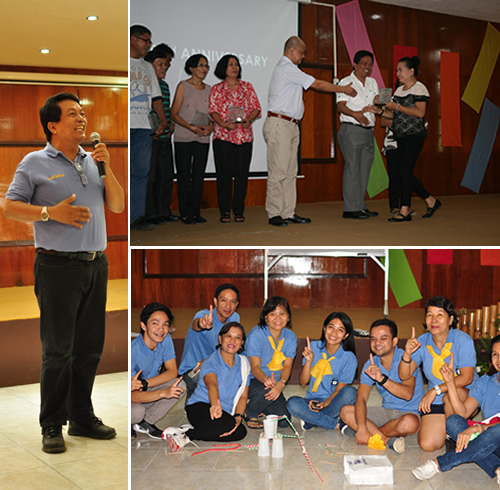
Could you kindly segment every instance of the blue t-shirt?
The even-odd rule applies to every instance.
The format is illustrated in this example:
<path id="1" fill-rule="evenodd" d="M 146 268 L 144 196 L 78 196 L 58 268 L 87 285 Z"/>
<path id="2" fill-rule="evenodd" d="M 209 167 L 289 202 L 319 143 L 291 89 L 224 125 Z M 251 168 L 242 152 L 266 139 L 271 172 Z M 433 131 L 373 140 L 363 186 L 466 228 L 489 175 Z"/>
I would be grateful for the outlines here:
<path id="1" fill-rule="evenodd" d="M 469 393 L 469 396 L 474 398 L 480 404 L 482 415 L 484 419 L 488 418 L 500 412 L 500 391 L 499 374 L 496 373 L 490 376 L 484 375 L 472 383 Z"/>
<path id="2" fill-rule="evenodd" d="M 157 344 L 156 350 L 151 350 L 145 343 L 142 334 L 134 339 L 131 344 L 131 373 L 133 377 L 142 369 L 141 378 L 146 379 L 154 377 L 160 374 L 163 364 L 168 361 L 175 358 L 175 352 L 173 342 L 169 333 L 164 340 Z"/>
<path id="3" fill-rule="evenodd" d="M 224 361 L 218 348 L 214 353 L 203 362 L 200 373 L 200 379 L 195 390 L 186 405 L 190 405 L 200 402 L 209 403 L 208 389 L 205 383 L 204 377 L 210 373 L 216 374 L 217 378 L 220 402 L 223 410 L 228 413 L 232 414 L 234 399 L 242 384 L 241 365 L 242 361 L 240 355 L 235 355 L 235 364 L 231 369 Z M 249 386 L 250 377 L 248 377 L 245 386 Z"/>
<path id="4" fill-rule="evenodd" d="M 185 339 L 183 354 L 179 368 L 179 373 L 182 375 L 190 371 L 201 361 L 205 359 L 214 353 L 219 342 L 218 339 L 219 332 L 224 325 L 219 319 L 217 313 L 217 308 L 213 308 L 213 325 L 211 329 L 198 331 L 193 330 L 192 325 L 189 329 Z M 202 318 L 210 313 L 209 309 L 204 309 L 196 313 L 192 321 Z M 240 321 L 239 313 L 235 312 L 228 318 L 226 323 Z"/>
<path id="5" fill-rule="evenodd" d="M 430 351 L 431 348 L 435 355 L 440 355 L 443 350 L 449 348 L 449 351 L 454 353 L 454 367 L 457 374 L 462 367 L 474 367 L 474 381 L 478 377 L 475 370 L 476 364 L 476 353 L 473 340 L 468 334 L 457 329 L 450 329 L 448 336 L 443 346 L 443 349 L 439 349 L 434 343 L 430 332 L 425 333 L 418 338 L 421 346 L 417 351 L 412 354 L 412 360 L 419 366 L 422 364 L 423 371 L 428 381 L 429 391 L 433 386 L 443 384 L 444 381 L 440 372 L 433 373 L 433 356 Z M 444 395 L 440 395 L 435 398 L 434 404 L 443 404 L 442 399 Z M 444 359 L 445 362 L 449 362 L 450 358 L 449 354 Z"/>
<path id="6" fill-rule="evenodd" d="M 326 358 L 329 362 L 331 368 L 332 374 L 325 374 L 322 378 L 320 383 L 316 391 L 312 392 L 316 378 L 311 375 L 310 385 L 305 398 L 311 400 L 325 401 L 335 390 L 338 382 L 347 384 L 351 384 L 354 378 L 357 366 L 357 359 L 354 353 L 349 351 L 344 351 L 341 344 L 333 357 L 328 354 L 324 341 L 312 341 L 311 346 L 314 355 L 314 359 L 311 368 L 313 370 L 318 361 L 324 358 L 323 354 L 326 354 Z M 305 363 L 305 358 L 303 358 L 303 366 Z"/>
<path id="7" fill-rule="evenodd" d="M 421 400 L 425 393 L 422 375 L 420 369 L 416 369 L 413 375 L 416 379 L 414 393 L 410 400 L 405 400 L 395 396 L 391 393 L 383 386 L 381 386 L 365 373 L 365 371 L 371 363 L 369 359 L 363 367 L 360 379 L 360 383 L 371 386 L 375 384 L 377 389 L 382 397 L 382 407 L 388 409 L 393 409 L 406 412 L 408 411 L 418 413 L 418 407 Z M 388 372 L 382 364 L 379 356 L 373 356 L 374 362 L 380 369 L 382 374 L 387 375 L 393 382 L 402 383 L 398 371 L 400 362 L 405 350 L 396 347 L 393 357 L 392 364 Z"/>
<path id="8" fill-rule="evenodd" d="M 261 370 L 269 377 L 273 371 L 277 382 L 283 368 L 283 362 L 280 363 L 281 368 L 271 371 L 268 366 L 273 357 L 274 350 L 269 339 L 270 336 L 274 343 L 274 339 L 267 325 L 263 328 L 257 325 L 248 333 L 245 344 L 245 354 L 248 357 L 261 357 Z M 279 338 L 275 345 L 277 348 L 280 341 L 284 339 L 281 351 L 286 358 L 295 358 L 297 346 L 297 338 L 294 332 L 287 328 L 283 328 Z"/>
<path id="9" fill-rule="evenodd" d="M 79 152 L 75 160 L 81 164 L 83 173 L 88 178 L 88 183 L 83 187 L 78 171 L 72 166 L 72 162 L 62 153 L 48 143 L 43 150 L 33 152 L 26 155 L 17 168 L 12 182 L 5 198 L 30 204 L 51 207 L 74 194 L 77 196 L 71 205 L 88 207 L 92 213 L 92 217 L 88 223 L 83 223 L 81 229 L 49 219 L 47 222 L 39 221 L 34 221 L 34 229 L 35 247 L 51 250 L 71 252 L 88 251 L 103 251 L 106 247 L 106 227 L 104 211 L 104 187 L 103 180 L 99 176 L 97 167 L 90 154 L 79 147 Z"/>

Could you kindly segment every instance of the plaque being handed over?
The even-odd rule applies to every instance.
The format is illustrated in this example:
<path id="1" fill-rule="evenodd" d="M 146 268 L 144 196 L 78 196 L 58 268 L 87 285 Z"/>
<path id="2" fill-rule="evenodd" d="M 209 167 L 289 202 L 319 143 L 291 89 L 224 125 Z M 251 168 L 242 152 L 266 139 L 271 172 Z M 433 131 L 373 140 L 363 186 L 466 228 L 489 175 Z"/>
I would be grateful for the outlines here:
<path id="1" fill-rule="evenodd" d="M 208 114 L 200 112 L 197 109 L 193 117 L 191 124 L 195 126 L 205 126 L 209 125 L 210 121 Z"/>
<path id="2" fill-rule="evenodd" d="M 380 106 L 384 106 L 390 102 L 391 102 L 392 94 L 392 89 L 390 88 L 382 88 L 381 87 L 378 102 L 374 105 Z"/>

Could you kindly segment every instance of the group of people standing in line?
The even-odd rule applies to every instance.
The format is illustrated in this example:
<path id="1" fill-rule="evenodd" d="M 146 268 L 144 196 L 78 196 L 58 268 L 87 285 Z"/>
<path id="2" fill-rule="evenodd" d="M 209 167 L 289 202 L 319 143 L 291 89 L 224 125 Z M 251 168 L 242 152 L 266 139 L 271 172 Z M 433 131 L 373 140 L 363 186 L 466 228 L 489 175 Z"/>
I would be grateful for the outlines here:
<path id="1" fill-rule="evenodd" d="M 132 433 L 141 432 L 153 438 L 164 439 L 172 452 L 178 451 L 193 440 L 236 441 L 245 438 L 248 429 L 262 429 L 265 415 L 280 415 L 279 425 L 285 427 L 293 415 L 304 431 L 316 428 L 341 431 L 344 436 L 355 438 L 357 444 L 369 445 L 374 437 L 399 454 L 405 451 L 405 437 L 417 433 L 420 447 L 429 453 L 445 447 L 448 452 L 411 471 L 417 479 L 428 479 L 465 462 L 475 462 L 500 484 L 500 335 L 491 340 L 490 371 L 478 379 L 476 371 L 476 356 L 473 341 L 467 334 L 457 329 L 457 315 L 451 302 L 440 295 L 427 300 L 425 308 L 425 333 L 417 338 L 414 327 L 404 349 L 400 348 L 397 325 L 388 318 L 377 320 L 370 327 L 370 358 L 363 366 L 358 390 L 353 385 L 358 366 L 355 348 L 353 323 L 345 312 L 332 312 L 323 323 L 319 340 L 311 341 L 308 336 L 302 354 L 301 385 L 309 387 L 304 397 L 294 396 L 286 399 L 283 392 L 290 379 L 297 348 L 297 338 L 292 329 L 292 312 L 287 299 L 277 296 L 266 299 L 257 325 L 247 335 L 236 310 L 240 301 L 238 289 L 232 284 L 222 284 L 216 290 L 212 306 L 196 313 L 186 336 L 181 363 L 177 370 L 173 345 L 168 330 L 174 320 L 170 309 L 159 303 L 147 304 L 141 315 L 141 335 L 134 340 L 131 351 L 132 381 Z M 179 399 L 187 391 L 185 410 L 189 423 L 179 427 L 168 427 L 162 431 L 155 425 Z M 382 398 L 382 407 L 368 406 L 368 397 L 374 384 Z M 481 409 L 482 422 L 471 420 Z M 422 373 L 429 382 L 426 393 Z"/>
<path id="2" fill-rule="evenodd" d="M 131 229 L 149 230 L 166 221 L 179 221 L 188 224 L 207 222 L 201 213 L 204 176 L 212 137 L 217 180 L 217 194 L 221 223 L 231 223 L 231 210 L 237 223 L 245 222 L 244 212 L 254 135 L 251 126 L 262 114 L 261 106 L 253 86 L 242 79 L 242 70 L 238 56 L 231 54 L 224 55 L 218 62 L 213 74 L 222 81 L 212 87 L 204 82 L 209 70 L 208 59 L 202 54 L 193 54 L 186 60 L 184 69 L 189 78 L 178 84 L 171 106 L 169 86 L 163 79 L 175 54 L 167 44 L 159 44 L 151 51 L 151 32 L 144 26 L 134 25 L 130 32 L 131 62 Z M 303 91 L 310 89 L 336 94 L 340 118 L 339 143 L 344 159 L 343 191 L 344 207 L 343 218 L 364 219 L 379 215 L 367 208 L 365 197 L 374 156 L 374 128 L 376 116 L 391 123 L 390 144 L 386 145 L 390 182 L 389 192 L 392 222 L 411 221 L 414 212 L 411 208 L 411 195 L 413 189 L 425 200 L 428 208 L 424 217 L 431 217 L 441 205 L 440 201 L 429 193 L 413 173 L 426 134 L 425 115 L 429 94 L 425 86 L 417 80 L 419 61 L 417 57 L 400 59 L 397 68 L 397 76 L 400 84 L 391 102 L 378 107 L 379 90 L 376 80 L 370 77 L 373 67 L 373 53 L 359 50 L 354 57 L 354 71 L 337 85 L 316 79 L 299 68 L 305 57 L 306 45 L 299 37 L 293 36 L 286 41 L 283 55 L 274 69 L 269 86 L 267 117 L 262 128 L 267 147 L 268 180 L 265 205 L 270 225 L 283 227 L 291 223 L 302 224 L 310 223 L 311 219 L 296 215 L 296 184 L 301 121 L 304 113 Z M 173 215 L 170 208 L 174 171 L 174 161 L 171 142 L 173 134 L 174 142 L 180 216 Z"/>

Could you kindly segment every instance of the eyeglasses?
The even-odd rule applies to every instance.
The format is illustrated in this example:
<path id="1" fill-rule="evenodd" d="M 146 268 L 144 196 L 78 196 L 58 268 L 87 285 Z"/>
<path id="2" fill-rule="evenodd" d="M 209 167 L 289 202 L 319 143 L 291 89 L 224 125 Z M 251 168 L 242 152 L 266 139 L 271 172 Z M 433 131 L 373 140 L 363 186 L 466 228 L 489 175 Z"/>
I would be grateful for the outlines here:
<path id="1" fill-rule="evenodd" d="M 206 68 L 208 71 L 210 68 L 211 67 L 207 64 L 199 64 L 198 63 L 197 68 Z"/>
<path id="2" fill-rule="evenodd" d="M 88 183 L 88 178 L 84 172 L 83 171 L 82 163 L 75 161 L 71 163 L 73 164 L 72 165 L 78 173 L 82 184 L 84 188 Z"/>
<path id="3" fill-rule="evenodd" d="M 140 37 L 136 35 L 135 36 L 135 37 L 141 40 L 147 44 L 152 44 L 152 43 L 151 39 L 147 39 Z"/>

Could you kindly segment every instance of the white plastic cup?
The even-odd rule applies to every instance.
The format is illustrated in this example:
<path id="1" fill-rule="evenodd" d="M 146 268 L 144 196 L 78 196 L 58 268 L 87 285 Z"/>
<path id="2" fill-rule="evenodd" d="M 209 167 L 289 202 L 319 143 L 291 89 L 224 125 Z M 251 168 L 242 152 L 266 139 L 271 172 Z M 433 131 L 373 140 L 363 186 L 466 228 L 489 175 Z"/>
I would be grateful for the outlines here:
<path id="1" fill-rule="evenodd" d="M 276 434 L 277 433 L 278 415 L 268 415 L 263 421 L 265 438 L 266 437 L 268 439 L 272 439 Z"/>
<path id="2" fill-rule="evenodd" d="M 272 457 L 275 458 L 282 458 L 284 454 L 283 453 L 283 441 L 282 437 L 278 435 L 273 438 L 272 451 Z"/>
<path id="3" fill-rule="evenodd" d="M 269 456 L 270 454 L 269 441 L 265 436 L 266 435 L 262 434 L 261 435 L 259 439 L 258 452 L 258 456 L 263 456 L 261 457 Z"/>

